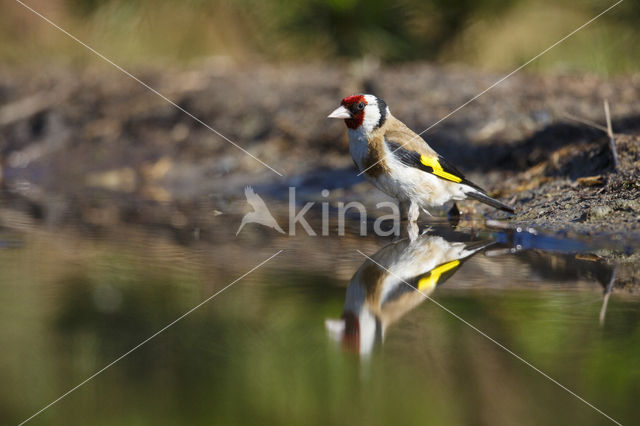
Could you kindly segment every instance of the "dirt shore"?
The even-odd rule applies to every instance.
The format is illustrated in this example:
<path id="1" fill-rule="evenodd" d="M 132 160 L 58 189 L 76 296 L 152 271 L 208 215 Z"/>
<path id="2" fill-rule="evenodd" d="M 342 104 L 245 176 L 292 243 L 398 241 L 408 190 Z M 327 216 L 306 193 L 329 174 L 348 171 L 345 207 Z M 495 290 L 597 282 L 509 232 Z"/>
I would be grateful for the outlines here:
<path id="1" fill-rule="evenodd" d="M 82 194 L 104 193 L 123 202 L 108 214 L 120 221 L 131 217 L 126 208 L 127 200 L 144 198 L 190 212 L 186 206 L 205 199 L 214 203 L 221 212 L 232 207 L 231 198 L 242 198 L 242 187 L 249 184 L 269 189 L 272 195 L 290 185 L 303 186 L 302 197 L 315 198 L 324 187 L 332 190 L 332 199 L 373 199 L 380 196 L 356 177 L 346 145 L 346 133 L 343 124 L 324 119 L 343 96 L 356 92 L 372 92 L 385 99 L 395 115 L 417 131 L 426 129 L 499 79 L 501 75 L 460 68 L 442 68 L 424 64 L 379 68 L 370 64 L 261 66 L 243 70 L 220 61 L 187 70 L 144 70 L 136 73 L 141 79 L 283 175 L 281 177 L 164 100 L 117 71 L 104 67 L 94 69 L 0 70 L 0 150 L 1 186 L 51 210 L 51 197 L 71 199 L 78 210 L 97 208 L 82 204 Z M 638 173 L 640 169 L 640 75 L 604 79 L 590 75 L 532 75 L 519 72 L 424 134 L 431 145 L 492 194 L 515 205 L 518 213 L 509 220 L 557 232 L 567 231 L 591 235 L 606 233 L 636 238 L 640 231 L 640 207 Z M 612 126 L 619 159 L 619 171 L 615 171 L 607 133 L 596 126 L 605 126 L 604 99 L 611 104 Z M 505 217 L 473 202 L 459 205 L 463 213 Z"/>

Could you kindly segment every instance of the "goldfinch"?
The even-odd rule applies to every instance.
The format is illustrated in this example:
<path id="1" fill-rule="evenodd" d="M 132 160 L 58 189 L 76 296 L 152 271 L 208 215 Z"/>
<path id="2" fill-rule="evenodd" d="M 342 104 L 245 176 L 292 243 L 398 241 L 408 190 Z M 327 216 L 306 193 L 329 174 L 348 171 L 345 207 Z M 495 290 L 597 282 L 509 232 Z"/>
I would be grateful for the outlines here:
<path id="1" fill-rule="evenodd" d="M 454 275 L 465 261 L 475 254 L 496 242 L 490 240 L 466 242 L 450 241 L 443 236 L 425 234 L 412 241 L 405 239 L 388 244 L 364 262 L 353 276 L 347 288 L 343 313 L 341 319 L 327 319 L 324 325 L 332 338 L 342 343 L 346 349 L 365 355 L 371 352 L 376 342 L 382 342 L 387 328 L 425 300 L 436 288 Z"/>
<path id="2" fill-rule="evenodd" d="M 409 203 L 408 217 L 410 225 L 417 220 L 420 208 L 426 211 L 427 208 L 440 206 L 451 200 L 461 200 L 471 198 L 513 214 L 514 208 L 488 196 L 485 190 L 466 179 L 462 173 L 430 147 L 422 138 L 393 116 L 383 100 L 369 94 L 346 96 L 338 107 L 327 118 L 344 119 L 348 130 L 350 152 L 357 167 L 380 190 L 404 203 Z"/>

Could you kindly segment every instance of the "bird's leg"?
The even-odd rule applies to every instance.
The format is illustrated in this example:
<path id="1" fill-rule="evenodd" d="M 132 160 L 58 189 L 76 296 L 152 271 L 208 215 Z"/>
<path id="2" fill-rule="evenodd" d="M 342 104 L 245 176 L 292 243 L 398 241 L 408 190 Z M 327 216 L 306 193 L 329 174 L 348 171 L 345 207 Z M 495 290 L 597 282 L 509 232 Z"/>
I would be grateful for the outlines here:
<path id="1" fill-rule="evenodd" d="M 403 220 L 407 218 L 408 218 L 408 213 L 410 202 L 408 201 L 399 201 L 398 205 L 400 212 L 400 219 Z"/>
<path id="2" fill-rule="evenodd" d="M 415 223 L 417 221 L 420 212 L 419 207 L 417 203 L 412 201 L 410 204 L 408 211 L 408 218 L 409 222 L 411 222 Z"/>
<path id="3" fill-rule="evenodd" d="M 418 204 L 412 201 L 409 207 L 408 212 L 408 232 L 410 240 L 413 241 L 418 237 L 419 232 L 419 228 L 416 222 L 418 218 L 419 214 L 419 208 Z"/>

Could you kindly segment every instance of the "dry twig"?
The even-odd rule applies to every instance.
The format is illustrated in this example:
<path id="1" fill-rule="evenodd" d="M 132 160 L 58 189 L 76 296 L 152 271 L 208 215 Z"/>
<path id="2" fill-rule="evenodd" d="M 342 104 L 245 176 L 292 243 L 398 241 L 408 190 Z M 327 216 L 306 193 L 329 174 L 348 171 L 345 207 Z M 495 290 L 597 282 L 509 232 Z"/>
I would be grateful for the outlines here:
<path id="1" fill-rule="evenodd" d="M 576 116 L 566 112 L 561 112 L 561 115 L 566 118 L 573 121 L 595 128 L 604 132 L 607 132 L 607 128 L 593 121 L 579 117 Z"/>
<path id="2" fill-rule="evenodd" d="M 599 316 L 599 321 L 601 326 L 604 325 L 608 303 L 610 296 L 611 295 L 616 278 L 617 267 L 614 267 L 608 284 L 604 291 L 603 300 Z"/>
<path id="3" fill-rule="evenodd" d="M 612 129 L 610 113 L 609 104 L 607 98 L 604 101 L 604 106 L 607 125 L 607 133 L 609 137 L 609 143 L 611 152 L 613 157 L 614 165 L 616 172 L 620 171 L 618 158 L 616 146 L 614 137 Z"/>

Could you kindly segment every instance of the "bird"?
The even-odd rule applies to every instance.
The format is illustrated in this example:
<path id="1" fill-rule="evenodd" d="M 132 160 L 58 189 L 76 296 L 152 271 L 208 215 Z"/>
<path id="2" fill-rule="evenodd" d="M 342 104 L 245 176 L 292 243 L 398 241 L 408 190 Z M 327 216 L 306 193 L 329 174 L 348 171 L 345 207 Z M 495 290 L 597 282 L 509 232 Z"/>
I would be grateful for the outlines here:
<path id="1" fill-rule="evenodd" d="M 452 235 L 430 231 L 413 240 L 404 238 L 393 242 L 385 246 L 365 261 L 354 274 L 347 288 L 343 312 L 340 319 L 325 319 L 325 328 L 332 339 L 341 343 L 344 349 L 368 357 L 377 342 L 383 343 L 387 328 L 420 304 L 440 285 L 452 277 L 470 257 L 496 243 L 494 239 L 470 240 L 473 236 L 456 233 Z"/>
<path id="2" fill-rule="evenodd" d="M 254 211 L 245 214 L 242 219 L 241 224 L 236 233 L 236 237 L 247 223 L 257 223 L 274 229 L 283 234 L 285 233 L 276 221 L 275 219 L 260 196 L 258 196 L 250 185 L 245 188 L 245 195 L 248 203 L 252 206 Z"/>
<path id="3" fill-rule="evenodd" d="M 471 198 L 510 213 L 515 213 L 513 207 L 489 196 L 485 190 L 468 180 L 460 171 L 428 145 L 424 140 L 401 121 L 392 115 L 388 106 L 382 99 L 370 94 L 358 94 L 345 97 L 338 108 L 329 114 L 328 118 L 343 119 L 348 129 L 349 151 L 357 167 L 363 175 L 379 189 L 404 204 L 409 204 L 408 215 L 410 235 L 414 239 L 417 235 L 417 228 L 415 224 L 421 209 L 428 213 L 428 208 L 441 206 L 451 200 L 462 200 Z"/>

